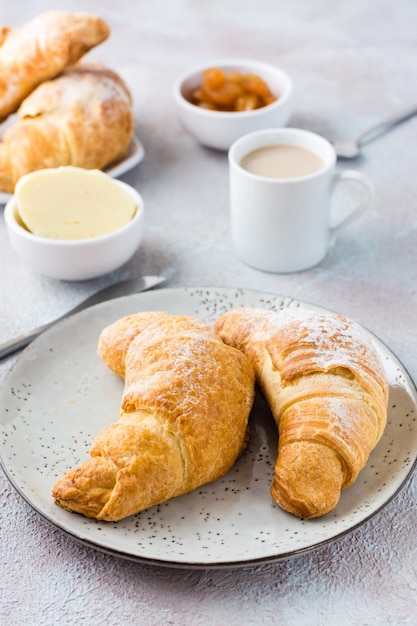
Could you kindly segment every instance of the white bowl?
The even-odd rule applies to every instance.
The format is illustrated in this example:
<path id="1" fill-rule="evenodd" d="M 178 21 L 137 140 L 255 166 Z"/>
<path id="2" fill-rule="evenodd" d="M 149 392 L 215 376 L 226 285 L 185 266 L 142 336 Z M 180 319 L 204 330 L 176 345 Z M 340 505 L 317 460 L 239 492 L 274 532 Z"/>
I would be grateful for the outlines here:
<path id="1" fill-rule="evenodd" d="M 194 68 L 180 77 L 174 85 L 174 99 L 179 117 L 184 127 L 203 145 L 222 150 L 228 150 L 234 141 L 243 135 L 259 129 L 285 126 L 290 118 L 291 112 L 293 87 L 290 77 L 283 71 L 277 67 L 262 62 L 240 59 L 227 59 L 225 60 L 214 60 Z M 250 111 L 234 112 L 224 112 L 205 109 L 192 104 L 186 97 L 201 84 L 203 79 L 203 71 L 212 67 L 216 67 L 228 72 L 233 70 L 257 75 L 265 81 L 274 95 L 278 97 L 276 101 L 264 107 Z"/>
<path id="2" fill-rule="evenodd" d="M 127 193 L 131 195 L 137 207 L 137 211 L 131 220 L 123 227 L 109 234 L 93 238 L 74 240 L 64 240 L 48 238 L 35 235 L 26 229 L 19 218 L 16 203 L 16 197 L 12 196 L 5 206 L 4 215 L 9 242 L 19 257 L 38 273 L 62 280 L 74 281 L 91 279 L 101 276 L 118 268 L 130 259 L 138 248 L 143 236 L 144 222 L 144 203 L 140 194 L 131 186 L 121 181 L 113 181 Z"/>

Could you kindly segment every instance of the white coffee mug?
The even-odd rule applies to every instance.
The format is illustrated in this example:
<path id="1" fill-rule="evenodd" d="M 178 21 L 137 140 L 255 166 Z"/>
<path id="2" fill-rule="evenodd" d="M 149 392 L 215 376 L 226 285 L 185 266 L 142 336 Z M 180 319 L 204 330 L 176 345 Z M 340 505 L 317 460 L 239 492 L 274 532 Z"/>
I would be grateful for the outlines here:
<path id="1" fill-rule="evenodd" d="M 310 268 L 322 261 L 333 238 L 344 228 L 371 206 L 373 198 L 373 185 L 366 176 L 354 169 L 335 173 L 336 156 L 333 146 L 321 136 L 306 130 L 288 127 L 256 131 L 246 135 L 234 142 L 229 151 L 230 199 L 232 241 L 238 257 L 247 264 L 261 270 L 279 273 L 295 272 Z M 310 151 L 322 160 L 322 167 L 313 173 L 292 178 L 274 178 L 252 173 L 240 165 L 243 157 L 260 148 L 274 145 L 299 147 Z M 347 180 L 356 181 L 364 190 L 356 207 L 335 226 L 331 226 L 332 197 L 336 186 Z"/>

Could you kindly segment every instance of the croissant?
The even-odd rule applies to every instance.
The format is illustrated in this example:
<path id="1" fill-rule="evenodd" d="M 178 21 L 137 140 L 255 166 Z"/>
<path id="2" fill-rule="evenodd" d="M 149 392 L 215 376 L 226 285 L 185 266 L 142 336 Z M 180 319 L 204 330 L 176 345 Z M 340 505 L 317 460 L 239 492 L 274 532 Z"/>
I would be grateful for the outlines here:
<path id="1" fill-rule="evenodd" d="M 286 510 L 302 518 L 312 518 L 325 515 L 336 507 L 342 490 L 353 484 L 383 432 L 387 419 L 388 385 L 378 354 L 359 325 L 342 316 L 292 309 L 276 312 L 247 307 L 231 310 L 216 320 L 215 329 L 226 343 L 244 351 L 254 366 L 257 381 L 269 405 L 278 428 L 279 442 L 271 494 L 276 503 Z"/>
<path id="2" fill-rule="evenodd" d="M 0 27 L 0 121 L 16 110 L 25 97 L 36 87 L 44 81 L 54 78 L 67 67 L 75 63 L 88 51 L 109 37 L 109 27 L 101 18 L 85 13 L 72 13 L 56 11 L 49 11 L 38 16 L 19 28 Z"/>
<path id="3" fill-rule="evenodd" d="M 119 420 L 105 428 L 93 440 L 90 459 L 72 469 L 54 485 L 52 493 L 56 503 L 65 509 L 103 520 L 118 520 L 192 490 L 225 474 L 247 445 L 247 424 L 254 397 L 254 371 L 244 354 L 224 344 L 204 322 L 188 316 L 175 316 L 158 312 L 147 312 L 125 317 L 103 330 L 99 339 L 99 353 L 108 367 L 126 379 Z"/>
<path id="4" fill-rule="evenodd" d="M 12 192 L 19 178 L 25 174 L 39 169 L 70 165 L 90 169 L 101 169 L 126 155 L 133 132 L 133 119 L 131 95 L 122 78 L 115 72 L 98 64 L 82 63 L 63 72 L 58 78 L 44 83 L 38 87 L 25 99 L 18 111 L 19 120 L 6 131 L 0 144 L 0 190 Z"/>

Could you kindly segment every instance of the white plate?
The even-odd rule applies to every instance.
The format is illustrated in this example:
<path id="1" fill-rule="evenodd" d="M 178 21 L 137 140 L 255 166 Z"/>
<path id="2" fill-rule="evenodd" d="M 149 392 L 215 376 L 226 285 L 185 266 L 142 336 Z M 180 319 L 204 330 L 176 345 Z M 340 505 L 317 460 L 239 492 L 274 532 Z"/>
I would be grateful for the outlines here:
<path id="1" fill-rule="evenodd" d="M 133 136 L 132 140 L 129 146 L 127 154 L 122 160 L 110 167 L 103 169 L 107 174 L 114 178 L 116 178 L 124 174 L 140 163 L 143 159 L 145 155 L 145 151 L 143 145 L 136 136 Z"/>
<path id="2" fill-rule="evenodd" d="M 104 169 L 103 171 L 110 175 L 111 177 L 116 178 L 124 174 L 140 163 L 143 159 L 145 155 L 145 151 L 143 145 L 136 136 L 133 136 L 131 143 L 130 143 L 126 157 L 112 166 Z M 0 192 L 0 205 L 6 204 L 13 194 L 4 192 Z"/>
<path id="3" fill-rule="evenodd" d="M 345 491 L 336 510 L 323 518 L 309 521 L 301 520 L 279 509 L 273 502 L 269 493 L 276 453 L 277 433 L 261 395 L 257 397 L 251 420 L 252 439 L 248 449 L 224 478 L 190 493 L 116 523 L 100 522 L 67 512 L 54 504 L 50 494 L 52 485 L 69 468 L 87 458 L 92 437 L 105 425 L 117 419 L 123 383 L 104 366 L 96 352 L 98 334 L 102 328 L 122 316 L 143 310 L 163 310 L 175 314 L 190 314 L 210 322 L 231 307 L 244 305 L 278 309 L 288 306 L 322 310 L 281 296 L 234 289 L 190 288 L 186 289 L 163 289 L 125 297 L 95 306 L 60 323 L 42 335 L 25 350 L 10 373 L 0 395 L 1 433 L 0 437 L 2 462 L 8 478 L 26 501 L 46 519 L 81 542 L 106 552 L 134 560 L 177 567 L 236 567 L 274 561 L 306 552 L 341 537 L 367 520 L 387 504 L 403 485 L 415 465 L 417 448 L 416 389 L 402 365 L 386 346 L 371 335 L 382 357 L 390 384 L 389 418 L 385 433 L 354 485 Z"/>

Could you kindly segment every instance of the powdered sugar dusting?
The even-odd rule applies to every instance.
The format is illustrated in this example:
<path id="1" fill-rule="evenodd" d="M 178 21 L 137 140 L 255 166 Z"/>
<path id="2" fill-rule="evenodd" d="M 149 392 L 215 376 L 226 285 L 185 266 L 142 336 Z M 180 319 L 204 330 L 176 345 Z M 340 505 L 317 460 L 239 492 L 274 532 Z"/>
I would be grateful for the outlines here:
<path id="1" fill-rule="evenodd" d="M 315 368 L 324 371 L 337 367 L 351 367 L 357 371 L 359 362 L 367 362 L 369 368 L 375 369 L 380 377 L 384 377 L 383 366 L 371 341 L 360 325 L 341 315 L 329 313 L 320 313 L 298 308 L 287 308 L 277 312 L 273 312 L 261 309 L 247 308 L 244 314 L 251 326 L 251 334 L 256 341 L 270 342 L 271 338 L 284 332 L 288 333 L 287 340 L 291 342 L 291 350 L 303 351 L 310 349 L 315 353 L 313 359 Z"/>
<path id="2" fill-rule="evenodd" d="M 203 406 L 208 415 L 217 411 L 229 393 L 233 395 L 240 386 L 240 397 L 245 398 L 245 403 L 248 407 L 252 398 L 250 391 L 251 370 L 244 356 L 222 342 L 213 332 L 210 326 L 199 320 L 183 316 L 176 316 L 160 319 L 143 330 L 132 343 L 126 356 L 126 385 L 125 402 L 131 403 L 134 397 L 138 407 L 161 407 L 170 412 L 174 419 L 182 415 L 194 415 L 196 405 Z M 234 413 L 234 409 L 226 403 L 224 407 Z"/>
<path id="3" fill-rule="evenodd" d="M 22 104 L 19 111 L 20 117 L 35 116 L 42 112 L 52 113 L 56 110 L 60 116 L 67 114 L 76 106 L 87 111 L 94 108 L 100 102 L 104 108 L 110 104 L 123 104 L 128 111 L 130 104 L 130 99 L 127 91 L 108 75 L 93 72 L 80 72 L 76 69 L 65 72 L 62 76 L 54 80 L 54 100 L 48 103 L 49 109 L 45 107 L 45 100 L 47 103 L 50 87 L 50 81 L 40 85 Z M 41 99 L 45 93 L 46 100 Z M 41 102 L 42 108 L 37 104 Z"/>

